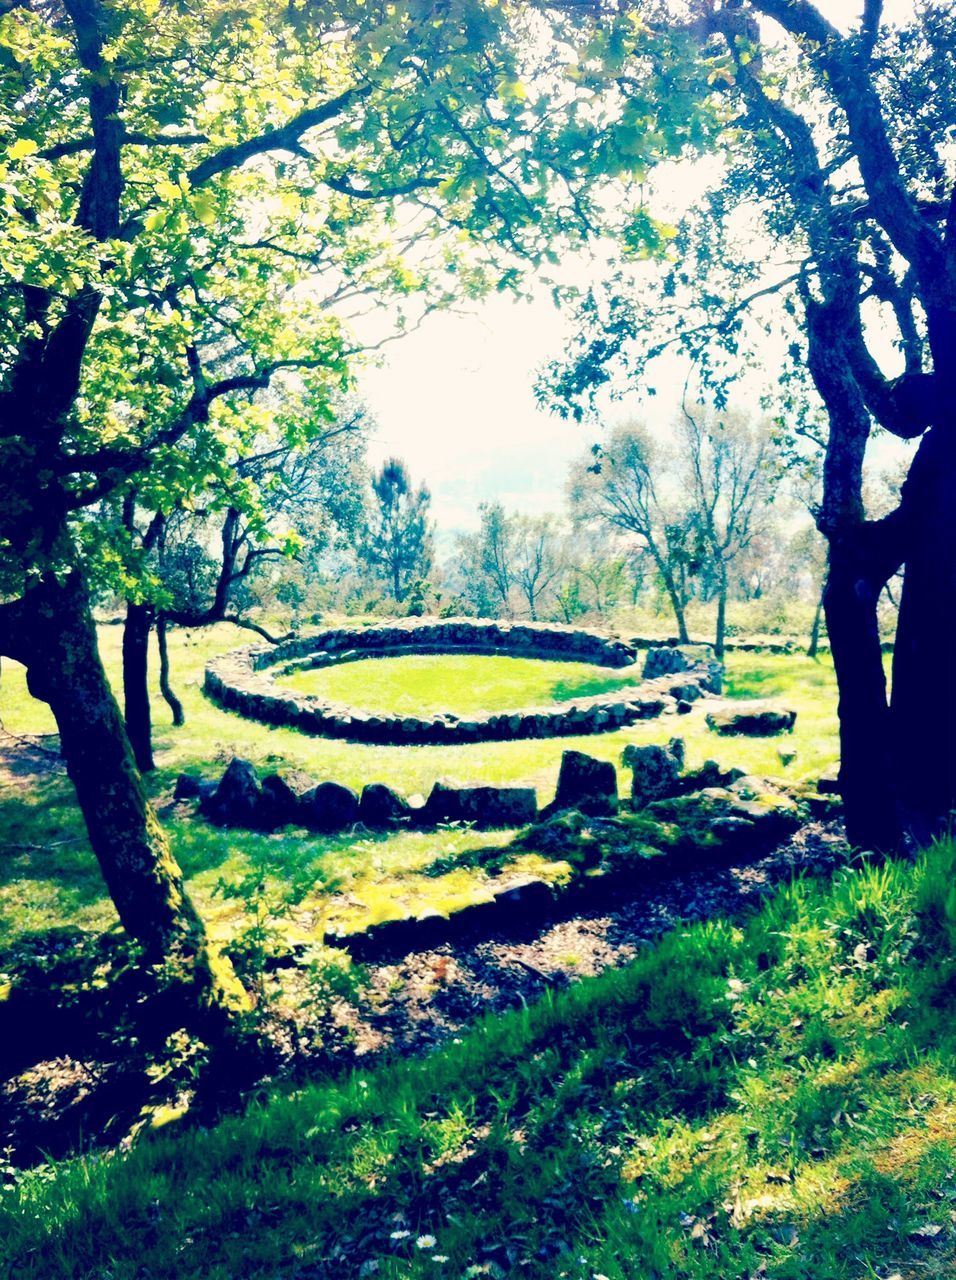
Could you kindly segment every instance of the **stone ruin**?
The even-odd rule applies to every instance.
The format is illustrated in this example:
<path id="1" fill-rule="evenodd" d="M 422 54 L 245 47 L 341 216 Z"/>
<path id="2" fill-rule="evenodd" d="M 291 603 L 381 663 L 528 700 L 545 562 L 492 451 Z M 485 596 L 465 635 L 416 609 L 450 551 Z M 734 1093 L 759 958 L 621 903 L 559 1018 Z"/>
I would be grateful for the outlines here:
<path id="1" fill-rule="evenodd" d="M 618 639 L 589 630 L 551 625 L 464 619 L 427 620 L 411 619 L 384 625 L 327 630 L 275 646 L 256 644 L 213 659 L 205 671 L 204 692 L 221 707 L 270 725 L 292 727 L 311 734 L 384 745 L 420 745 L 585 735 L 612 730 L 671 711 L 686 712 L 697 699 L 720 693 L 722 670 L 708 646 L 668 647 L 648 650 L 640 680 L 611 692 L 497 714 L 459 716 L 450 710 L 426 717 L 371 712 L 334 703 L 282 686 L 274 676 L 350 661 L 424 653 L 472 653 L 572 661 L 620 669 L 637 665 L 640 651 Z"/>

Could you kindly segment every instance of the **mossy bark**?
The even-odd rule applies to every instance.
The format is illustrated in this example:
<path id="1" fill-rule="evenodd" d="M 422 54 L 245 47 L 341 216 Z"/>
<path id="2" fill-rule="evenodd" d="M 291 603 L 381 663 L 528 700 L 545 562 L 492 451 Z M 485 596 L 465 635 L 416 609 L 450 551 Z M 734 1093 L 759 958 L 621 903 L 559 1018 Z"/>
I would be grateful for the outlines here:
<path id="1" fill-rule="evenodd" d="M 122 653 L 125 726 L 137 767 L 141 773 L 150 772 L 155 768 L 152 749 L 151 713 L 148 678 L 148 657 L 153 618 L 152 607 L 146 604 L 128 601 L 124 627 Z"/>
<path id="2" fill-rule="evenodd" d="M 233 1015 L 248 1008 L 248 999 L 229 965 L 216 951 L 191 900 L 165 834 L 147 798 L 114 697 L 100 659 L 86 584 L 75 569 L 61 581 L 50 576 L 15 604 L 15 625 L 4 628 L 1 647 L 26 665 L 30 692 L 50 705 L 60 733 L 61 749 L 107 887 L 125 930 L 143 946 L 146 963 L 162 966 L 174 986 L 181 989 L 202 1033 L 213 1038 L 225 1031 Z"/>

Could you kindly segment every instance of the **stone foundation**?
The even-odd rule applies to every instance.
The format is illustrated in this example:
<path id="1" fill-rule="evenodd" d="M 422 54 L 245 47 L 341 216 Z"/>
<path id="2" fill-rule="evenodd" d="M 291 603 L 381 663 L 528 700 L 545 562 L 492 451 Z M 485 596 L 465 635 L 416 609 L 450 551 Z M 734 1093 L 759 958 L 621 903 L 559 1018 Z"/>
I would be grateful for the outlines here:
<path id="1" fill-rule="evenodd" d="M 221 707 L 270 725 L 293 727 L 310 734 L 384 745 L 420 745 L 585 735 L 614 729 L 676 709 L 678 700 L 688 701 L 688 692 L 719 693 L 721 669 L 699 651 L 688 656 L 677 670 L 603 694 L 508 712 L 461 717 L 450 711 L 424 717 L 371 712 L 329 702 L 282 686 L 274 675 L 373 657 L 423 653 L 473 653 L 583 662 L 618 669 L 636 666 L 638 650 L 622 641 L 587 630 L 539 624 L 514 624 L 470 619 L 426 620 L 411 619 L 386 625 L 324 631 L 276 646 L 256 645 L 231 652 L 211 662 L 205 671 L 204 692 Z"/>

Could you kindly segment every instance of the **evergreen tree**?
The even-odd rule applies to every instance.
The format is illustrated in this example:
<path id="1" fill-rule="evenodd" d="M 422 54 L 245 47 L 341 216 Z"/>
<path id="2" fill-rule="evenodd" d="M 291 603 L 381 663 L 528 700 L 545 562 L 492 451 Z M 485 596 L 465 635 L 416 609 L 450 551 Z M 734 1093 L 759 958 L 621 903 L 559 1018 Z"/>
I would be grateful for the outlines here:
<path id="1" fill-rule="evenodd" d="M 432 525 L 429 519 L 431 495 L 424 483 L 414 488 L 406 464 L 398 458 L 389 458 L 372 480 L 372 499 L 369 505 L 367 522 L 360 548 L 360 557 L 387 581 L 392 596 L 396 602 L 402 603 L 409 583 L 428 574 L 432 556 Z"/>

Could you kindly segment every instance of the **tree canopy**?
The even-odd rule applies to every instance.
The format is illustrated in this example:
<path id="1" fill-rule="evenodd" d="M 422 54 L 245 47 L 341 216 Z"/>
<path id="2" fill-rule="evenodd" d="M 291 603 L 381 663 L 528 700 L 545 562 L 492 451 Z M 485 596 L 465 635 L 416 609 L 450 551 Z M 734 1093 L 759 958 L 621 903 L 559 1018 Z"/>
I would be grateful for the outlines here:
<path id="1" fill-rule="evenodd" d="M 932 659 L 936 634 L 951 628 L 956 596 L 939 584 L 952 581 L 956 530 L 952 525 L 954 362 L 956 351 L 956 179 L 951 142 L 956 116 L 952 54 L 956 24 L 951 8 L 921 3 L 900 27 L 884 23 L 882 3 L 868 3 L 849 29 L 838 27 L 812 0 L 701 0 L 686 6 L 589 4 L 589 17 L 614 24 L 632 12 L 695 41 L 724 109 L 715 179 L 704 199 L 695 201 L 670 242 L 671 267 L 662 275 L 635 276 L 627 268 L 594 289 L 579 303 L 580 337 L 571 357 L 553 369 L 547 394 L 564 413 L 581 417 L 618 372 L 652 386 L 654 358 L 671 349 L 686 353 L 720 405 L 742 368 L 762 364 L 771 408 L 794 448 L 819 450 L 823 486 L 816 521 L 830 543 L 827 618 L 841 682 L 842 782 L 854 836 L 864 843 L 894 845 L 903 828 L 925 835 L 952 805 L 956 763 L 949 743 L 929 769 L 915 763 L 909 743 L 920 732 L 919 673 Z M 864 503 L 864 464 L 868 442 L 879 427 L 907 440 L 924 436 L 899 508 L 882 519 L 870 518 Z M 877 602 L 888 578 L 907 565 L 891 707 L 888 700 L 877 623 Z"/>

